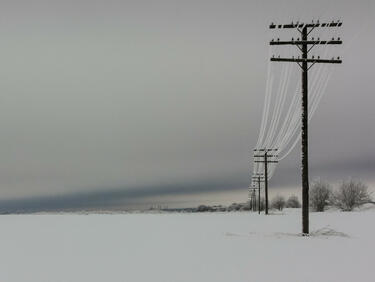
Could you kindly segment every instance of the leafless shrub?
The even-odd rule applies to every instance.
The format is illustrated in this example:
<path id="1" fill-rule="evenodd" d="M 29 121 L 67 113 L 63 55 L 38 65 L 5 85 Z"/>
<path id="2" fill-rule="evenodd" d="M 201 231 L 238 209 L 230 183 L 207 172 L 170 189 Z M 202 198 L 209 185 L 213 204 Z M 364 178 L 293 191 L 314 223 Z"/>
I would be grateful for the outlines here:
<path id="1" fill-rule="evenodd" d="M 301 205 L 297 196 L 293 195 L 289 197 L 286 203 L 286 207 L 289 208 L 300 208 L 301 206 Z"/>
<path id="2" fill-rule="evenodd" d="M 344 181 L 336 191 L 332 195 L 332 203 L 337 207 L 344 211 L 352 211 L 354 208 L 371 201 L 371 197 L 366 185 L 360 181 L 350 180 L 346 182 Z"/>
<path id="3" fill-rule="evenodd" d="M 323 181 L 319 180 L 318 181 L 314 181 L 310 190 L 309 196 L 310 202 L 310 206 L 316 211 L 320 212 L 324 211 L 325 207 L 329 204 L 329 200 L 331 195 L 331 189 L 329 184 Z"/>
<path id="4" fill-rule="evenodd" d="M 271 203 L 271 207 L 275 209 L 278 209 L 279 211 L 283 210 L 283 207 L 284 209 L 286 203 L 285 198 L 279 195 L 278 195 L 274 198 L 273 199 Z"/>

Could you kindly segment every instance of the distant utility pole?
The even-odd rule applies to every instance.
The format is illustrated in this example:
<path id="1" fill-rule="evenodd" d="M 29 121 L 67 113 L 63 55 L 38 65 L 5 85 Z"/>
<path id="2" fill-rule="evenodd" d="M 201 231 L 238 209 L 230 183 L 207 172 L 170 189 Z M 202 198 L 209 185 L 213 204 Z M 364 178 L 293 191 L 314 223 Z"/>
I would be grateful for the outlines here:
<path id="1" fill-rule="evenodd" d="M 268 164 L 271 163 L 277 163 L 278 161 L 274 159 L 268 159 L 277 157 L 277 155 L 268 154 L 268 153 L 273 151 L 277 151 L 279 149 L 270 149 L 265 148 L 263 149 L 254 149 L 255 154 L 254 155 L 255 160 L 253 161 L 256 163 L 264 163 L 264 171 L 265 191 L 265 214 L 268 215 Z M 263 158 L 263 160 L 261 159 L 256 159 L 259 158 Z"/>
<path id="2" fill-rule="evenodd" d="M 252 188 L 253 187 L 249 186 L 249 211 L 252 211 L 253 209 L 253 201 Z"/>
<path id="3" fill-rule="evenodd" d="M 288 29 L 295 29 L 301 34 L 301 38 L 293 39 L 289 41 L 272 40 L 269 45 L 296 45 L 301 52 L 301 57 L 293 58 L 279 58 L 272 57 L 270 61 L 281 62 L 295 62 L 301 67 L 302 71 L 302 131 L 301 135 L 302 139 L 302 233 L 306 235 L 309 234 L 309 187 L 308 164 L 308 71 L 315 63 L 323 63 L 338 64 L 342 63 L 340 57 L 329 59 L 314 58 L 314 56 L 308 58 L 309 51 L 316 45 L 329 45 L 342 44 L 340 38 L 324 41 L 319 38 L 315 41 L 314 38 L 308 39 L 308 35 L 316 28 L 325 27 L 339 27 L 343 24 L 340 21 L 328 23 L 313 22 L 311 23 L 294 23 L 281 25 L 277 25 L 273 23 L 268 27 L 271 29 L 281 28 Z"/>
<path id="4" fill-rule="evenodd" d="M 249 210 L 252 211 L 256 211 L 256 192 L 255 194 L 256 188 L 251 186 L 249 188 Z"/>
<path id="5" fill-rule="evenodd" d="M 253 181 L 256 181 L 258 184 L 258 214 L 262 213 L 261 212 L 261 205 L 260 207 L 261 203 L 260 197 L 261 191 L 260 193 L 261 189 L 261 182 L 265 182 L 264 178 L 261 173 L 256 173 L 256 176 L 253 176 Z"/>
<path id="6" fill-rule="evenodd" d="M 256 203 L 257 205 L 256 201 L 257 203 L 256 198 L 256 190 L 255 186 L 252 190 L 253 205 L 253 210 L 255 213 L 256 209 Z"/>

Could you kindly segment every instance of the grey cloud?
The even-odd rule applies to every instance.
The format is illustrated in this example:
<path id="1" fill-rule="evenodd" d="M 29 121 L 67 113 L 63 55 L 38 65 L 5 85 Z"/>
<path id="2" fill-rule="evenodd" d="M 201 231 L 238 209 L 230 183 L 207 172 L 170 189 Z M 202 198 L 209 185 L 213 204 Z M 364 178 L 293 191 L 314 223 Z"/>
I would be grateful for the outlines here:
<path id="1" fill-rule="evenodd" d="M 106 190 L 112 193 L 111 187 L 123 187 L 124 193 L 138 189 L 152 192 L 162 183 L 192 183 L 191 192 L 195 194 L 208 178 L 212 187 L 211 191 L 240 186 L 246 189 L 251 169 L 251 151 L 256 144 L 262 112 L 268 56 L 268 42 L 273 35 L 266 26 L 272 21 L 309 20 L 317 17 L 330 20 L 340 18 L 344 21 L 342 38 L 348 45 L 343 57 L 344 64 L 336 69 L 322 102 L 310 125 L 310 145 L 311 175 L 322 174 L 335 178 L 343 176 L 336 164 L 344 163 L 341 169 L 370 180 L 374 172 L 375 132 L 374 128 L 373 45 L 374 7 L 372 1 L 233 1 L 171 1 L 98 1 L 79 0 L 75 1 L 1 1 L 0 18 L 1 50 L 0 85 L 0 196 L 5 206 L 10 204 L 9 199 L 31 199 L 15 203 L 12 207 L 27 205 L 34 207 L 43 206 L 64 206 L 57 195 L 89 195 L 101 187 L 101 191 L 91 203 L 96 204 L 100 197 L 106 198 Z M 299 186 L 299 150 L 281 163 L 272 181 L 273 186 Z M 82 196 L 79 201 L 72 198 L 62 201 L 78 208 L 85 203 Z M 182 190 L 188 193 L 189 187 L 184 184 Z M 289 37 L 286 32 L 279 37 Z M 107 206 L 113 201 L 105 200 Z"/>

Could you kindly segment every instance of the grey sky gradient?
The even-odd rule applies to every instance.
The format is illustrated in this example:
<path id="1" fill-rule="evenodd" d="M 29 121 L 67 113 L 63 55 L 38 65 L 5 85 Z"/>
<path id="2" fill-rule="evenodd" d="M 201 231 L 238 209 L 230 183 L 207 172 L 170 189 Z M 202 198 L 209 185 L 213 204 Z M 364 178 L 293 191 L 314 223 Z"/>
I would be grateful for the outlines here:
<path id="1" fill-rule="evenodd" d="M 142 198 L 163 195 L 171 196 L 164 203 L 173 205 L 173 196 L 181 200 L 181 194 L 196 194 L 202 202 L 223 200 L 215 197 L 215 190 L 236 193 L 239 202 L 245 200 L 251 161 L 250 151 L 256 144 L 260 124 L 265 88 L 269 41 L 272 35 L 267 27 L 270 22 L 285 22 L 316 19 L 328 20 L 341 18 L 344 22 L 342 38 L 349 45 L 343 56 L 344 64 L 337 67 L 310 128 L 311 178 L 320 176 L 332 181 L 351 176 L 361 178 L 372 186 L 375 180 L 375 131 L 373 54 L 375 14 L 373 1 L 179 1 L 84 1 L 21 1 L 1 1 L 0 12 L 1 57 L 0 78 L 0 205 L 14 209 L 27 206 L 50 210 L 64 208 L 119 206 L 114 198 L 119 197 L 125 207 L 142 203 Z M 279 166 L 271 184 L 273 190 L 299 186 L 299 147 L 294 152 Z"/>

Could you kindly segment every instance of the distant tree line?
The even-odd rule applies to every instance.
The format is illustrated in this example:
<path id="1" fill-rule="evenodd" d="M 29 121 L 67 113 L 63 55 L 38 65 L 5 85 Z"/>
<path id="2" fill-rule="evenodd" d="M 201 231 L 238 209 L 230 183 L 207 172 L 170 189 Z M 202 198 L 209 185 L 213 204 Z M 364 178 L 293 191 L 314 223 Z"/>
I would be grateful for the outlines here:
<path id="1" fill-rule="evenodd" d="M 319 180 L 312 182 L 309 193 L 310 206 L 314 211 L 321 212 L 325 210 L 328 206 L 332 206 L 344 211 L 351 211 L 355 208 L 367 203 L 373 203 L 371 197 L 371 193 L 369 192 L 367 187 L 363 182 L 350 179 L 350 180 L 342 182 L 337 189 L 333 189 L 329 183 Z M 291 208 L 300 208 L 301 205 L 297 196 L 293 195 L 286 200 L 283 196 L 277 195 L 271 200 L 271 208 L 281 211 L 284 207 Z"/>
<path id="2" fill-rule="evenodd" d="M 343 211 L 350 211 L 367 203 L 374 203 L 366 185 L 362 182 L 351 179 L 352 180 L 344 181 L 335 189 L 327 182 L 319 180 L 312 182 L 309 193 L 310 206 L 313 211 L 322 212 L 329 206 L 335 207 Z M 195 208 L 179 208 L 173 209 L 158 207 L 161 211 L 190 212 L 222 212 L 241 211 L 258 210 L 259 207 L 257 202 L 255 207 L 252 206 L 253 202 L 249 201 L 245 203 L 234 203 L 228 206 L 218 205 L 201 205 Z M 301 204 L 298 197 L 296 195 L 292 195 L 286 199 L 286 198 L 280 195 L 277 195 L 271 200 L 270 205 L 271 209 L 281 211 L 285 208 L 301 208 Z M 260 210 L 264 212 L 265 206 L 265 199 L 261 196 L 260 203 Z"/>

